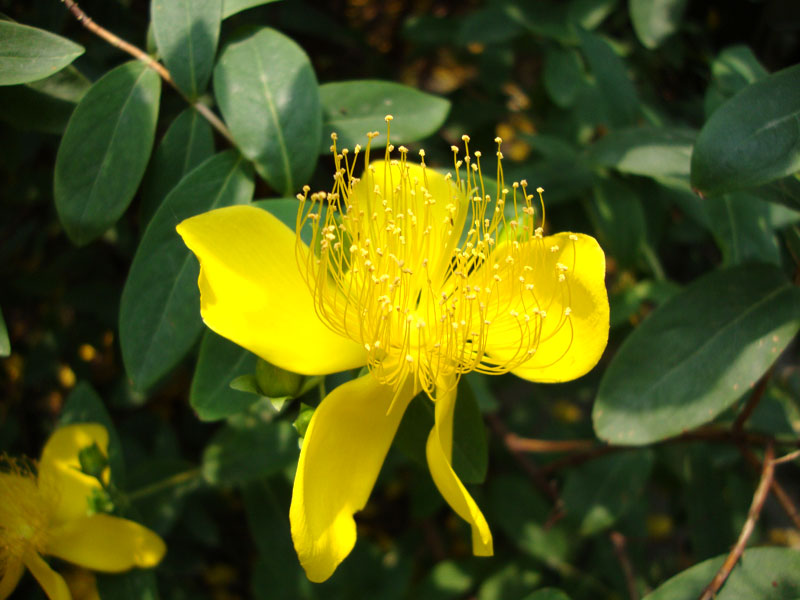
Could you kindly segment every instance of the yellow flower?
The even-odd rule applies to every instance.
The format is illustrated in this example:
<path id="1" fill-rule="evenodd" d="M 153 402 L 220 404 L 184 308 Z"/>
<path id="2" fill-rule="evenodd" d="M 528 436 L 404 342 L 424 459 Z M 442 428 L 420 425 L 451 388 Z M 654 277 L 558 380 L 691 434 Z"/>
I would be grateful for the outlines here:
<path id="1" fill-rule="evenodd" d="M 426 168 L 422 151 L 420 164 L 410 163 L 402 146 L 399 159 L 391 159 L 389 142 L 384 161 L 370 163 L 367 144 L 362 178 L 353 176 L 361 149 L 335 151 L 336 169 L 333 191 L 311 194 L 305 186 L 294 233 L 268 212 L 248 205 L 222 208 L 185 220 L 176 229 L 200 261 L 201 314 L 208 327 L 280 368 L 308 375 L 321 375 L 368 365 L 370 373 L 333 389 L 316 410 L 305 435 L 295 479 L 290 514 L 292 537 L 301 563 L 311 581 L 325 581 L 354 547 L 357 532 L 353 514 L 364 507 L 407 405 L 422 390 L 435 402 L 435 424 L 426 443 L 427 460 L 434 483 L 454 511 L 471 525 L 474 554 L 492 555 L 492 537 L 485 518 L 451 466 L 454 409 L 459 376 L 472 370 L 492 374 L 511 372 L 530 381 L 563 382 L 583 375 L 596 364 L 607 342 L 609 316 L 603 251 L 591 236 L 568 233 L 543 236 L 544 208 L 536 226 L 537 206 L 524 181 L 505 188 L 500 159 L 497 168 L 500 192 L 492 199 L 480 173 L 480 152 L 470 156 L 467 136 L 465 158 L 455 160 L 455 177 Z M 300 232 L 310 227 L 313 252 L 301 241 Z"/>
<path id="2" fill-rule="evenodd" d="M 106 455 L 109 433 L 99 424 L 77 424 L 63 427 L 55 431 L 44 447 L 36 475 L 26 463 L 8 459 L 4 461 L 6 468 L 0 472 L 0 600 L 4 600 L 13 592 L 26 567 L 31 572 L 51 600 L 70 600 L 71 596 L 64 579 L 45 562 L 41 555 L 50 555 L 92 570 L 114 573 L 128 570 L 134 567 L 154 567 L 165 553 L 164 542 L 154 533 L 136 522 L 106 514 L 89 514 L 88 498 L 103 488 L 98 480 L 82 472 L 78 456 L 80 451 L 95 444 Z M 102 477 L 107 480 L 109 471 L 106 467 Z"/>

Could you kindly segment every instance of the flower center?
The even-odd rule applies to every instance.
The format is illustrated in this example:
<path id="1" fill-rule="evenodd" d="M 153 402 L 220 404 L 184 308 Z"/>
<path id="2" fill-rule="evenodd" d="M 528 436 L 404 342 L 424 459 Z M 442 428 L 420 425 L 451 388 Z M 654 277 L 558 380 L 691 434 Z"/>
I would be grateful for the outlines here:
<path id="1" fill-rule="evenodd" d="M 315 301 L 318 315 L 331 329 L 364 345 L 371 371 L 381 382 L 398 387 L 412 374 L 430 396 L 440 378 L 476 370 L 488 373 L 505 373 L 531 358 L 542 340 L 553 335 L 569 322 L 569 309 L 548 317 L 550 305 L 569 306 L 569 267 L 550 260 L 542 233 L 544 206 L 539 188 L 540 226 L 535 226 L 534 196 L 527 193 L 527 181 L 515 182 L 510 191 L 505 185 L 498 137 L 497 192 L 494 199 L 487 191 L 480 164 L 481 152 L 469 153 L 469 137 L 463 136 L 466 157 L 458 159 L 459 148 L 453 146 L 455 174 L 442 175 L 425 167 L 425 152 L 420 150 L 420 165 L 408 161 L 408 149 L 399 146 L 400 159 L 390 158 L 394 147 L 387 142 L 384 162 L 369 163 L 370 145 L 377 133 L 369 133 L 364 159 L 366 168 L 361 179 L 353 175 L 361 147 L 337 152 L 335 133 L 332 146 L 336 167 L 332 192 L 311 193 L 305 186 L 297 219 L 297 258 Z M 311 231 L 311 251 L 307 251 L 299 236 L 307 226 Z M 534 282 L 544 278 L 548 281 L 541 293 Z"/>

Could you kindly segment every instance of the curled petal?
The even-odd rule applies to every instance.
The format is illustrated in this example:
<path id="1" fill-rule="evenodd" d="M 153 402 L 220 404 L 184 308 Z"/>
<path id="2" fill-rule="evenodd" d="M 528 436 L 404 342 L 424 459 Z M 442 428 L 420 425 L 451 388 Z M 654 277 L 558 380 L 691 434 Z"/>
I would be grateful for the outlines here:
<path id="1" fill-rule="evenodd" d="M 407 384 L 396 392 L 369 374 L 337 387 L 324 399 L 312 417 L 303 442 L 294 483 L 290 515 L 292 538 L 301 563 L 310 581 L 319 582 L 326 580 L 353 548 L 356 538 L 356 525 L 352 515 L 365 506 L 404 412 L 413 395 L 413 385 Z"/>
<path id="2" fill-rule="evenodd" d="M 270 213 L 257 207 L 240 205 L 217 209 L 185 220 L 176 229 L 200 262 L 201 270 L 198 282 L 201 294 L 201 315 L 210 329 L 283 369 L 307 375 L 327 374 L 361 366 L 367 361 L 364 349 L 358 344 L 333 332 L 325 326 L 316 314 L 312 296 L 298 267 L 295 255 L 296 238 L 294 233 Z"/>
<path id="3" fill-rule="evenodd" d="M 50 600 L 71 600 L 71 595 L 67 585 L 63 577 L 56 572 L 35 552 L 28 552 L 23 559 L 25 565 L 43 589 Z"/>
<path id="4" fill-rule="evenodd" d="M 96 444 L 102 453 L 107 455 L 108 441 L 108 432 L 102 425 L 91 423 L 83 423 L 64 426 L 56 430 L 49 438 L 42 452 L 38 470 L 38 484 L 41 489 L 57 498 L 56 505 L 52 519 L 54 524 L 66 522 L 86 515 L 88 506 L 87 499 L 93 491 L 101 489 L 100 483 L 94 478 L 82 473 L 78 455 L 81 450 Z"/>
<path id="5" fill-rule="evenodd" d="M 447 386 L 438 385 L 435 406 L 435 424 L 429 435 L 426 446 L 426 454 L 429 468 L 435 484 L 444 498 L 455 512 L 470 525 L 472 531 L 473 553 L 478 556 L 491 556 L 493 552 L 492 536 L 487 523 L 479 508 L 454 471 L 451 464 L 453 432 L 453 420 L 458 387 L 452 381 Z"/>
<path id="6" fill-rule="evenodd" d="M 159 536 L 147 528 L 133 521 L 105 514 L 95 514 L 68 522 L 53 530 L 46 551 L 49 554 L 92 570 L 107 572 L 122 572 L 134 567 L 151 568 L 158 564 L 166 551 L 165 545 Z"/>

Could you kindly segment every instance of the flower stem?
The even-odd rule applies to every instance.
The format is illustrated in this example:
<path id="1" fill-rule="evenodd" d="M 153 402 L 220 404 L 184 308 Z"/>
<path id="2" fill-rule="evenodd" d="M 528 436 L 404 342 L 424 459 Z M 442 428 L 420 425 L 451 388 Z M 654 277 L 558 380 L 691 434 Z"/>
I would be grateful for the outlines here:
<path id="1" fill-rule="evenodd" d="M 192 483 L 201 478 L 202 472 L 200 467 L 196 467 L 185 471 L 177 473 L 171 476 L 135 490 L 127 495 L 128 501 L 135 501 L 173 487 L 188 483 Z"/>

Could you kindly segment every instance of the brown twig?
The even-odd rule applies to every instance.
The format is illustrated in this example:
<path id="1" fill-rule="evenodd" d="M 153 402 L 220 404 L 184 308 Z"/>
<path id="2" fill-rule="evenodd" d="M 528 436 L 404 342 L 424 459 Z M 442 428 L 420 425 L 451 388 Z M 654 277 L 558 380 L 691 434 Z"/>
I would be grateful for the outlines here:
<path id="1" fill-rule="evenodd" d="M 800 457 L 800 449 L 795 451 L 774 460 L 774 462 L 776 465 L 784 463 L 791 462 Z"/>
<path id="2" fill-rule="evenodd" d="M 139 48 L 120 38 L 111 32 L 99 25 L 82 10 L 74 0 L 61 0 L 67 8 L 84 27 L 113 46 L 129 54 L 135 58 L 142 61 L 158 73 L 160 77 L 172 87 L 225 138 L 233 145 L 235 145 L 232 135 L 226 126 L 209 107 L 199 102 L 192 101 L 177 85 L 168 70 L 159 62 Z"/>
<path id="3" fill-rule="evenodd" d="M 767 497 L 773 480 L 774 470 L 774 453 L 773 446 L 771 443 L 767 445 L 761 471 L 761 476 L 749 510 L 747 519 L 733 548 L 728 555 L 716 575 L 702 593 L 698 600 L 710 600 L 715 597 L 732 570 L 741 557 L 757 522 Z"/>
<path id="4" fill-rule="evenodd" d="M 735 419 L 732 429 L 737 432 L 741 432 L 746 422 L 752 414 L 763 396 L 772 373 L 771 367 L 758 381 L 754 389 L 747 402 Z"/>
<path id="5" fill-rule="evenodd" d="M 636 583 L 633 567 L 626 550 L 626 539 L 624 535 L 616 531 L 610 531 L 609 537 L 614 549 L 615 554 L 621 566 L 625 580 L 630 600 L 639 600 L 640 597 Z"/>
<path id="6" fill-rule="evenodd" d="M 518 436 L 509 432 L 498 416 L 494 414 L 488 414 L 485 418 L 494 432 L 502 441 L 511 454 L 520 466 L 528 475 L 533 482 L 547 497 L 554 505 L 559 512 L 562 503 L 555 487 L 544 475 L 537 465 L 530 461 L 524 453 L 518 449 L 514 447 L 513 440 Z"/>
<path id="7" fill-rule="evenodd" d="M 790 496 L 774 477 L 771 484 L 771 490 L 777 500 L 796 528 L 800 529 L 800 512 L 793 502 Z M 740 446 L 740 451 L 747 462 L 756 468 L 760 468 L 760 464 L 756 456 L 746 447 Z M 777 465 L 777 460 L 772 462 Z"/>

